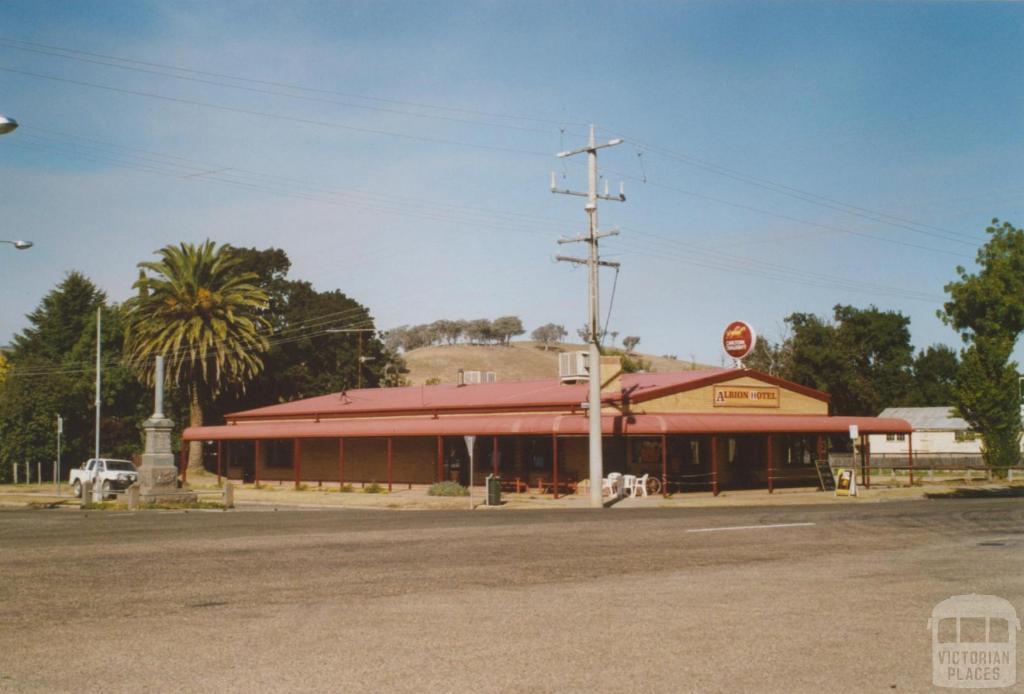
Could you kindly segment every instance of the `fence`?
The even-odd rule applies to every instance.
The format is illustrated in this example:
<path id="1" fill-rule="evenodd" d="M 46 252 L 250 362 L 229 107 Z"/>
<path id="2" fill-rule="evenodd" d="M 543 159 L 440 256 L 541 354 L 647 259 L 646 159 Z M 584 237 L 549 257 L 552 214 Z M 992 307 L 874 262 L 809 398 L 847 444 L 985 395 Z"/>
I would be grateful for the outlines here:
<path id="1" fill-rule="evenodd" d="M 872 481 L 872 475 L 882 476 L 883 472 L 888 472 L 887 478 L 892 481 L 906 477 L 909 484 L 914 484 L 915 476 L 932 481 L 940 479 L 951 481 L 961 478 L 968 483 L 982 480 L 991 481 L 997 470 L 984 464 L 982 456 L 978 454 L 915 453 L 911 459 L 905 454 L 872 454 L 865 460 L 851 453 L 829 453 L 829 463 L 832 470 L 839 468 L 850 468 L 861 472 L 861 483 L 869 488 Z M 1018 465 L 1000 469 L 1005 470 L 1008 481 L 1024 478 L 1024 466 Z"/>

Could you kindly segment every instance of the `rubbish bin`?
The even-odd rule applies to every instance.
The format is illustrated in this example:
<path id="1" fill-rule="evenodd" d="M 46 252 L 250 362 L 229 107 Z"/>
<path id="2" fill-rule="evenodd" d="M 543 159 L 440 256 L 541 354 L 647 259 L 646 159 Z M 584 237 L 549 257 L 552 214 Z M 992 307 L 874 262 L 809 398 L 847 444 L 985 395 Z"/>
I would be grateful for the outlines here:
<path id="1" fill-rule="evenodd" d="M 486 477 L 486 504 L 489 506 L 501 506 L 501 477 L 496 475 L 491 474 Z"/>

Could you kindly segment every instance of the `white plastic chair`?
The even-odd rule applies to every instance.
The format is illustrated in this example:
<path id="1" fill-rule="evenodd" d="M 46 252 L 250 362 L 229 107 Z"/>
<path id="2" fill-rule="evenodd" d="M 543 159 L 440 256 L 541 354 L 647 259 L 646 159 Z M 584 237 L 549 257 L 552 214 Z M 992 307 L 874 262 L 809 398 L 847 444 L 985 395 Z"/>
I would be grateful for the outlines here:
<path id="1" fill-rule="evenodd" d="M 649 474 L 644 474 L 643 476 L 636 478 L 631 490 L 631 496 L 634 498 L 641 495 L 647 498 L 648 494 L 647 485 Z"/>
<path id="2" fill-rule="evenodd" d="M 634 475 L 627 474 L 623 476 L 622 488 L 624 496 L 630 496 L 634 495 L 634 486 L 638 478 Z"/>
<path id="3" fill-rule="evenodd" d="M 620 497 L 622 492 L 622 474 L 613 472 L 602 480 L 602 496 L 607 489 L 610 497 L 616 499 Z"/>

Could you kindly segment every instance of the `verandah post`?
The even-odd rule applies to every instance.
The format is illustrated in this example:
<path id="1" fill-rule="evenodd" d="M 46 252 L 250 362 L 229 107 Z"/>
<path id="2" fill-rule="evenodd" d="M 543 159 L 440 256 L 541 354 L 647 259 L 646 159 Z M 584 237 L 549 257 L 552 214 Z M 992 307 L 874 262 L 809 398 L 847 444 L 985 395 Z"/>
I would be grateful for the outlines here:
<path id="1" fill-rule="evenodd" d="M 662 473 L 661 478 L 662 494 L 663 498 L 667 498 L 667 436 L 664 434 L 661 435 L 661 453 Z"/>
<path id="2" fill-rule="evenodd" d="M 909 481 L 910 486 L 913 486 L 914 481 L 913 476 L 913 454 L 912 433 L 907 433 L 908 449 L 908 459 Z"/>
<path id="3" fill-rule="evenodd" d="M 865 463 L 864 476 L 865 488 L 870 490 L 871 478 L 871 459 L 870 438 L 865 435 L 864 444 L 864 451 Z"/>
<path id="4" fill-rule="evenodd" d="M 179 471 L 183 483 L 187 483 L 187 459 L 188 443 L 183 440 L 180 453 Z"/>
<path id="5" fill-rule="evenodd" d="M 713 496 L 719 496 L 719 491 L 718 466 L 717 443 L 718 439 L 717 435 L 712 435 L 711 440 L 711 457 L 712 479 L 712 488 Z"/>
<path id="6" fill-rule="evenodd" d="M 293 454 L 294 482 L 296 490 L 300 487 L 301 475 L 301 440 L 296 437 L 293 441 Z"/>
<path id="7" fill-rule="evenodd" d="M 257 439 L 254 443 L 254 483 L 258 486 L 260 482 L 260 471 L 262 456 L 262 441 Z"/>
<path id="8" fill-rule="evenodd" d="M 436 482 L 442 482 L 444 474 L 443 469 L 443 437 L 439 435 L 437 438 L 437 450 L 436 473 Z"/>
<path id="9" fill-rule="evenodd" d="M 768 434 L 766 438 L 767 448 L 767 487 L 770 494 L 774 491 L 774 434 Z"/>
<path id="10" fill-rule="evenodd" d="M 393 475 L 393 439 L 389 436 L 387 439 L 387 477 L 388 493 L 392 493 Z"/>
<path id="11" fill-rule="evenodd" d="M 339 456 L 338 460 L 339 468 L 339 491 L 341 491 L 344 486 L 344 474 L 345 452 L 345 441 L 344 437 L 339 437 Z"/>
<path id="12" fill-rule="evenodd" d="M 553 491 L 554 499 L 558 499 L 558 449 L 557 434 L 552 434 L 552 473 Z"/>
<path id="13" fill-rule="evenodd" d="M 217 480 L 218 486 L 221 484 L 222 470 L 223 441 L 218 439 L 217 444 Z"/>
<path id="14" fill-rule="evenodd" d="M 498 460 L 499 452 L 499 447 L 498 438 L 495 434 L 493 438 L 492 449 L 492 474 L 496 477 L 499 473 L 499 464 Z"/>

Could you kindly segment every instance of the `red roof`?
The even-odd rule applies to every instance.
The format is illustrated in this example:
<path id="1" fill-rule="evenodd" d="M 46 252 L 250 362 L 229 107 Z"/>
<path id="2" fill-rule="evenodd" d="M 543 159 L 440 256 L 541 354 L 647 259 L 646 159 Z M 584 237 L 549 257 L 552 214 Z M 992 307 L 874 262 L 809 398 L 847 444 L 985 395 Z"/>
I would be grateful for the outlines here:
<path id="1" fill-rule="evenodd" d="M 404 417 L 333 419 L 318 421 L 259 423 L 186 428 L 182 436 L 184 440 L 236 440 L 351 437 L 491 435 L 587 435 L 588 421 L 586 415 L 529 414 L 525 415 L 453 415 L 441 417 Z M 847 433 L 850 425 L 856 424 L 862 434 L 885 433 L 911 433 L 912 427 L 904 420 L 867 417 L 835 417 L 824 415 L 702 414 L 646 414 L 629 416 L 602 415 L 603 434 L 657 435 L 661 434 L 826 433 Z"/>
<path id="2" fill-rule="evenodd" d="M 454 412 L 488 412 L 532 410 L 571 411 L 580 407 L 587 398 L 587 385 L 562 385 L 557 378 L 531 381 L 514 381 L 461 386 L 439 385 L 353 390 L 254 409 L 227 415 L 228 421 L 241 421 L 249 419 L 280 419 L 336 417 L 349 415 Z M 618 403 L 627 398 L 634 403 L 743 376 L 752 377 L 827 401 L 826 394 L 755 371 L 743 369 L 708 369 L 666 373 L 625 374 L 621 376 L 622 391 L 603 394 L 602 401 L 606 403 Z"/>

